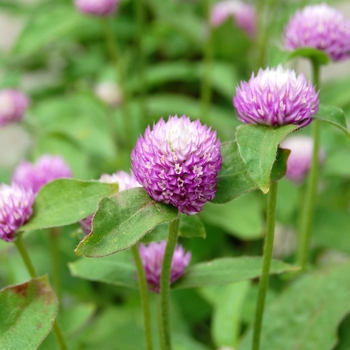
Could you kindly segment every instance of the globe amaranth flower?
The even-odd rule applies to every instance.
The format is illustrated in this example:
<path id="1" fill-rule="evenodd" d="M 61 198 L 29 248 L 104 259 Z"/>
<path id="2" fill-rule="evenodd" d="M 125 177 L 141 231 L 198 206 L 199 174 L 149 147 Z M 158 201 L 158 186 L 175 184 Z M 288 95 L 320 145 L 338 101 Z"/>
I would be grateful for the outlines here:
<path id="1" fill-rule="evenodd" d="M 179 117 L 169 117 L 167 123 L 162 119 L 153 126 L 153 130 L 148 126 L 145 132 L 144 136 L 140 136 L 131 154 L 132 170 L 136 178 L 154 200 L 171 204 L 178 208 L 181 212 L 191 215 L 200 212 L 204 204 L 214 198 L 217 184 L 217 176 L 222 164 L 222 158 L 220 152 L 220 140 L 216 138 L 216 133 L 198 120 L 192 122 L 186 115 Z"/>
<path id="2" fill-rule="evenodd" d="M 25 188 L 30 188 L 35 194 L 47 183 L 60 178 L 68 178 L 72 177 L 71 170 L 62 157 L 58 156 L 46 155 L 41 156 L 35 164 L 25 161 L 19 164 L 15 170 L 12 178 L 12 182 L 20 185 Z"/>
<path id="3" fill-rule="evenodd" d="M 28 221 L 32 214 L 32 207 L 35 196 L 31 190 L 27 190 L 15 184 L 10 185 L 0 184 L 0 238 L 5 241 L 9 242 L 14 240 L 17 230 Z"/>
<path id="4" fill-rule="evenodd" d="M 17 90 L 11 89 L 5 89 L 0 91 L 0 127 L 10 123 L 22 120 L 27 109 L 29 105 L 29 101 L 28 97 L 21 92 Z"/>
<path id="5" fill-rule="evenodd" d="M 123 99 L 122 92 L 120 88 L 116 83 L 108 81 L 106 81 L 98 84 L 95 89 L 95 93 L 98 98 L 107 105 L 113 107 L 117 107 L 117 106 L 121 105 Z"/>
<path id="6" fill-rule="evenodd" d="M 119 4 L 119 0 L 75 0 L 75 5 L 78 10 L 82 13 L 101 17 L 110 16 L 114 14 Z"/>
<path id="7" fill-rule="evenodd" d="M 153 242 L 148 245 L 142 244 L 139 245 L 139 250 L 146 276 L 146 279 L 150 290 L 154 292 L 159 293 L 160 289 L 160 279 L 161 275 L 164 256 L 166 245 L 166 241 L 162 241 L 160 242 Z M 191 252 L 185 252 L 184 248 L 179 244 L 177 244 L 173 256 L 171 266 L 170 280 L 170 284 L 171 284 L 180 278 L 183 274 L 185 269 L 189 263 L 191 259 Z"/>
<path id="8" fill-rule="evenodd" d="M 294 50 L 299 48 L 310 47 L 324 51 L 334 61 L 342 60 L 350 56 L 350 19 L 346 17 L 340 12 L 324 3 L 315 5 L 308 6 L 301 10 L 297 11 L 286 26 L 284 32 L 284 45 L 287 50 Z"/>
<path id="9" fill-rule="evenodd" d="M 142 187 L 136 179 L 133 174 L 129 174 L 123 171 L 119 171 L 111 175 L 107 174 L 101 175 L 99 181 L 105 183 L 118 183 L 119 187 L 118 191 L 121 192 L 133 188 L 138 187 Z M 90 234 L 91 230 L 92 222 L 93 218 L 93 214 L 85 218 L 80 221 L 81 227 L 85 234 Z"/>
<path id="10" fill-rule="evenodd" d="M 294 124 L 303 127 L 309 124 L 312 120 L 312 116 L 318 111 L 319 103 L 318 94 L 310 82 L 306 80 L 303 74 L 296 76 L 295 72 L 288 69 L 283 69 L 281 65 L 276 68 L 268 68 L 264 70 L 260 69 L 256 77 L 253 74 L 249 82 L 243 82 L 236 88 L 236 94 L 233 99 L 233 103 L 239 118 L 242 122 L 249 124 L 261 124 L 271 126 L 276 126 L 288 124 Z"/>
<path id="11" fill-rule="evenodd" d="M 249 4 L 242 2 L 238 0 L 226 0 L 217 3 L 212 7 L 210 17 L 210 21 L 213 26 L 217 27 L 224 23 L 230 16 L 238 27 L 245 31 L 250 37 L 254 37 L 256 32 L 256 17 L 255 8 Z"/>
<path id="12" fill-rule="evenodd" d="M 296 183 L 301 183 L 305 177 L 308 173 L 311 166 L 313 150 L 313 145 L 314 143 L 312 138 L 308 136 L 300 135 L 294 135 L 289 137 L 282 141 L 280 146 L 285 149 L 289 149 L 291 152 L 288 158 L 287 163 L 286 177 L 292 181 Z M 319 149 L 318 158 L 319 163 L 323 162 L 325 157 L 325 153 L 323 149 Z"/>

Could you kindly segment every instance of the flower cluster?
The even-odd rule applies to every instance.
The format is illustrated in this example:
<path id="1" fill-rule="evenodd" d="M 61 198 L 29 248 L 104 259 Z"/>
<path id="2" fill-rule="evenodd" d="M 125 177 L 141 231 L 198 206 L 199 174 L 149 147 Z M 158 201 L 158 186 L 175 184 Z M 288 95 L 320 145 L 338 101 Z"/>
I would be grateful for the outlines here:
<path id="1" fill-rule="evenodd" d="M 119 0 L 75 0 L 75 5 L 78 10 L 83 13 L 95 16 L 101 16 L 101 17 L 113 15 L 117 8 L 119 4 Z"/>
<path id="2" fill-rule="evenodd" d="M 160 279 L 161 275 L 164 256 L 166 245 L 166 241 L 162 241 L 160 242 L 153 242 L 148 245 L 140 244 L 139 249 L 141 258 L 144 268 L 148 285 L 150 290 L 154 292 L 159 293 L 160 289 Z M 185 252 L 184 248 L 178 244 L 175 249 L 172 259 L 171 268 L 170 280 L 170 284 L 171 284 L 180 278 L 183 274 L 186 267 L 189 263 L 191 259 L 191 252 Z"/>
<path id="3" fill-rule="evenodd" d="M 0 92 L 0 127 L 10 123 L 22 120 L 24 116 L 24 114 L 27 109 L 29 105 L 29 100 L 22 92 L 12 89 L 5 89 Z"/>
<path id="4" fill-rule="evenodd" d="M 145 132 L 144 137 L 140 136 L 131 154 L 132 170 L 136 178 L 154 200 L 172 204 L 182 212 L 190 215 L 200 212 L 204 204 L 214 198 L 217 184 L 217 176 L 222 164 L 222 158 L 220 152 L 220 141 L 216 137 L 216 133 L 198 120 L 192 122 L 188 117 L 169 117 L 167 123 L 162 119 L 154 125 L 152 131 L 149 126 Z"/>
<path id="5" fill-rule="evenodd" d="M 322 4 L 308 6 L 298 12 L 291 18 L 284 31 L 284 45 L 286 49 L 293 50 L 300 48 L 309 47 L 321 50 L 328 54 L 333 61 L 342 60 L 350 56 L 350 19 L 346 17 L 340 12 L 324 3 Z"/>
<path id="6" fill-rule="evenodd" d="M 256 77 L 253 74 L 249 82 L 243 82 L 236 88 L 236 94 L 233 99 L 233 103 L 239 118 L 242 122 L 249 124 L 260 124 L 274 126 L 289 124 L 295 124 L 301 127 L 308 125 L 312 120 L 312 116 L 318 111 L 319 103 L 318 94 L 310 82 L 307 82 L 303 74 L 296 76 L 295 72 L 288 69 L 284 70 L 280 64 L 277 68 L 268 68 L 264 70 L 260 69 Z"/>

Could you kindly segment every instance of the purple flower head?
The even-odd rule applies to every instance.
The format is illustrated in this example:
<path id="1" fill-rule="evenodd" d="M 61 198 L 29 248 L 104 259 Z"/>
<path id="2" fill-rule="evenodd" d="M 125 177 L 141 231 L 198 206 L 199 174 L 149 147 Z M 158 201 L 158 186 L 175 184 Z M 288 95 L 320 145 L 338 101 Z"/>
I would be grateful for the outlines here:
<path id="1" fill-rule="evenodd" d="M 271 126 L 276 126 L 288 124 L 292 124 L 299 125 L 300 128 L 305 126 L 312 122 L 311 117 L 318 111 L 319 103 L 318 94 L 310 82 L 307 82 L 303 74 L 296 76 L 295 72 L 288 69 L 284 70 L 280 64 L 277 68 L 268 68 L 264 70 L 260 69 L 256 77 L 253 74 L 249 82 L 243 82 L 236 88 L 236 95 L 233 99 L 233 103 L 239 118 L 242 122 L 249 124 L 261 124 Z"/>
<path id="2" fill-rule="evenodd" d="M 5 89 L 0 91 L 0 127 L 9 123 L 19 121 L 23 119 L 25 111 L 26 111 L 29 105 L 29 99 L 21 92 L 16 90 L 10 89 Z"/>
<path id="3" fill-rule="evenodd" d="M 14 173 L 12 178 L 12 182 L 18 184 L 27 189 L 30 188 L 35 194 L 47 183 L 60 178 L 68 178 L 72 177 L 72 174 L 70 168 L 60 156 L 44 155 L 39 158 L 35 164 L 25 161 L 19 164 Z"/>
<path id="4" fill-rule="evenodd" d="M 16 232 L 22 225 L 26 223 L 32 214 L 32 207 L 35 196 L 31 190 L 27 190 L 15 184 L 10 185 L 0 184 L 0 238 L 7 242 L 14 241 Z"/>
<path id="5" fill-rule="evenodd" d="M 242 2 L 238 0 L 226 0 L 217 3 L 212 7 L 210 20 L 212 25 L 216 27 L 220 26 L 223 23 L 230 17 L 232 17 L 237 26 L 246 32 L 250 37 L 254 37 L 256 32 L 256 15 L 254 7 L 246 3 Z"/>
<path id="6" fill-rule="evenodd" d="M 159 242 L 153 242 L 148 245 L 142 244 L 139 245 L 139 249 L 142 262 L 145 270 L 146 278 L 150 290 L 154 292 L 159 293 L 160 289 L 160 279 L 161 275 L 164 256 L 166 245 L 166 241 Z M 180 278 L 183 274 L 186 267 L 189 263 L 191 259 L 191 253 L 189 252 L 185 253 L 184 247 L 178 244 L 175 249 L 172 260 L 171 267 L 170 284 L 171 284 Z"/>
<path id="7" fill-rule="evenodd" d="M 136 178 L 154 200 L 172 204 L 185 214 L 190 215 L 200 212 L 204 204 L 215 197 L 218 173 L 221 167 L 222 159 L 220 152 L 220 140 L 216 138 L 216 133 L 198 120 L 192 122 L 186 115 L 179 118 L 170 116 L 166 123 L 162 117 L 153 127 L 152 131 L 148 125 L 144 136 L 140 136 L 131 154 L 132 170 Z"/>
<path id="8" fill-rule="evenodd" d="M 119 187 L 118 193 L 122 191 L 137 187 L 142 187 L 136 179 L 133 174 L 129 174 L 123 171 L 119 171 L 111 175 L 107 174 L 101 175 L 99 181 L 105 183 L 118 183 Z M 90 234 L 91 230 L 92 222 L 93 218 L 93 214 L 85 218 L 80 221 L 81 227 L 86 235 Z"/>
<path id="9" fill-rule="evenodd" d="M 293 135 L 283 140 L 280 146 L 285 149 L 289 149 L 291 152 L 288 158 L 287 163 L 286 177 L 292 181 L 296 183 L 301 183 L 305 177 L 308 173 L 311 166 L 312 157 L 313 149 L 313 139 L 310 137 L 302 135 Z M 319 163 L 323 162 L 325 157 L 325 153 L 323 149 L 320 149 L 318 156 Z"/>
<path id="10" fill-rule="evenodd" d="M 110 16 L 114 14 L 119 4 L 119 0 L 75 0 L 75 5 L 78 10 L 83 13 L 95 16 L 99 16 L 103 17 L 106 16 Z"/>
<path id="11" fill-rule="evenodd" d="M 291 18 L 284 31 L 284 47 L 289 50 L 294 50 L 298 48 L 309 47 L 321 50 L 328 54 L 333 61 L 340 61 L 350 56 L 350 19 L 346 17 L 340 12 L 324 3 L 305 7 L 303 10 L 297 11 L 295 15 Z"/>

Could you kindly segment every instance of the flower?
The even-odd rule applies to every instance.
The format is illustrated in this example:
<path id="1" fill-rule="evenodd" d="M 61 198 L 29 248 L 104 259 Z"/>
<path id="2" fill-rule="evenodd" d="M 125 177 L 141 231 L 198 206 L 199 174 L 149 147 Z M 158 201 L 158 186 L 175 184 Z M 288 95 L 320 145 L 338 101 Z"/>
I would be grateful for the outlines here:
<path id="1" fill-rule="evenodd" d="M 12 182 L 18 184 L 27 189 L 30 188 L 35 194 L 46 184 L 56 179 L 63 178 L 69 178 L 73 176 L 69 167 L 61 156 L 44 155 L 39 158 L 35 164 L 25 161 L 19 164 L 14 173 L 12 178 Z"/>
<path id="2" fill-rule="evenodd" d="M 119 0 L 75 0 L 75 5 L 78 10 L 83 13 L 88 14 L 95 16 L 103 16 L 101 17 L 113 15 L 116 10 L 118 5 L 119 5 Z"/>
<path id="3" fill-rule="evenodd" d="M 95 89 L 95 93 L 98 98 L 107 105 L 113 107 L 119 106 L 122 102 L 122 92 L 119 86 L 112 82 L 106 81 L 98 84 Z"/>
<path id="4" fill-rule="evenodd" d="M 156 201 L 172 204 L 185 214 L 191 215 L 200 212 L 204 204 L 214 198 L 217 184 L 217 176 L 222 164 L 222 158 L 220 152 L 220 140 L 216 138 L 216 133 L 198 120 L 192 122 L 186 115 L 179 117 L 171 115 L 166 123 L 162 118 L 154 125 L 152 131 L 148 125 L 144 136 L 140 136 L 131 154 L 132 170 L 136 178 L 140 182 L 151 197 Z"/>
<path id="5" fill-rule="evenodd" d="M 6 124 L 22 120 L 25 112 L 29 105 L 29 99 L 21 92 L 17 90 L 11 89 L 5 89 L 0 91 L 0 126 L 6 125 Z"/>
<path id="6" fill-rule="evenodd" d="M 159 293 L 160 289 L 160 279 L 161 275 L 164 256 L 166 245 L 166 241 L 159 242 L 153 242 L 148 245 L 142 244 L 139 245 L 139 250 L 144 269 L 145 270 L 146 278 L 150 290 L 154 292 Z M 185 253 L 184 249 L 181 245 L 177 244 L 175 248 L 174 253 L 172 258 L 170 280 L 170 284 L 171 284 L 180 278 L 183 274 L 186 267 L 189 263 L 191 259 L 191 253 L 189 252 Z"/>
<path id="7" fill-rule="evenodd" d="M 32 207 L 35 196 L 31 190 L 27 190 L 15 184 L 10 185 L 0 184 L 0 238 L 5 241 L 10 242 L 14 240 L 16 232 L 20 227 L 28 221 L 32 214 Z"/>
<path id="8" fill-rule="evenodd" d="M 350 19 L 345 17 L 342 13 L 324 3 L 320 4 L 308 6 L 301 10 L 297 11 L 286 26 L 284 32 L 284 47 L 289 50 L 294 50 L 298 48 L 309 47 L 321 50 L 328 54 L 333 61 L 342 60 L 350 56 Z"/>
<path id="9" fill-rule="evenodd" d="M 301 135 L 293 135 L 283 140 L 281 144 L 281 148 L 289 149 L 291 152 L 288 158 L 287 163 L 286 177 L 292 181 L 297 183 L 301 183 L 309 171 L 311 165 L 313 149 L 313 145 L 314 143 L 312 138 L 307 136 Z M 318 158 L 319 163 L 323 162 L 325 157 L 325 153 L 323 149 L 319 149 Z"/>
<path id="10" fill-rule="evenodd" d="M 99 181 L 105 183 L 118 183 L 119 187 L 118 193 L 125 190 L 137 187 L 142 187 L 136 179 L 133 174 L 129 174 L 123 171 L 119 171 L 111 175 L 107 174 L 101 175 Z M 93 214 L 85 218 L 80 221 L 80 224 L 82 229 L 86 235 L 90 234 L 91 230 L 92 222 L 93 218 Z"/>
<path id="11" fill-rule="evenodd" d="M 220 26 L 223 23 L 230 17 L 232 17 L 237 26 L 242 29 L 251 37 L 255 37 L 256 27 L 256 16 L 254 7 L 246 3 L 236 0 L 226 0 L 217 3 L 213 6 L 211 10 L 210 21 L 213 26 L 216 27 Z"/>
<path id="12" fill-rule="evenodd" d="M 243 82 L 236 88 L 236 95 L 233 99 L 233 103 L 239 118 L 242 122 L 249 124 L 260 124 L 274 126 L 289 124 L 297 124 L 300 128 L 308 125 L 312 121 L 311 117 L 318 111 L 319 103 L 318 94 L 310 82 L 307 82 L 303 74 L 297 76 L 293 70 L 285 69 L 280 65 L 276 68 L 268 68 L 264 70 L 260 69 L 256 77 L 253 73 L 249 82 Z"/>

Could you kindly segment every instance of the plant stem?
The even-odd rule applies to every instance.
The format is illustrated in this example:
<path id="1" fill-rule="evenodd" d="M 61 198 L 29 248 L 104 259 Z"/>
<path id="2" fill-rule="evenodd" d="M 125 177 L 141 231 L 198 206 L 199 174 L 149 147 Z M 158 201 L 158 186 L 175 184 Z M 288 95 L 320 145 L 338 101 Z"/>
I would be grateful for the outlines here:
<path id="1" fill-rule="evenodd" d="M 313 128 L 313 150 L 310 170 L 308 175 L 305 193 L 305 197 L 301 213 L 300 228 L 298 237 L 297 256 L 297 262 L 301 267 L 303 272 L 306 270 L 309 258 L 310 237 L 311 229 L 314 213 L 314 208 L 316 199 L 318 176 L 318 156 L 320 145 L 320 125 L 318 120 L 314 120 L 312 124 Z M 313 82 L 317 90 L 319 87 L 319 79 L 320 67 L 318 63 L 314 61 L 311 61 L 313 70 Z"/>
<path id="2" fill-rule="evenodd" d="M 146 278 L 144 269 L 138 248 L 138 245 L 132 247 L 132 252 L 137 271 L 139 288 L 140 288 L 140 294 L 141 302 L 143 310 L 144 322 L 145 331 L 146 349 L 151 350 L 153 349 L 151 327 L 150 310 L 148 298 L 148 290 Z"/>
<path id="3" fill-rule="evenodd" d="M 161 350 L 171 350 L 170 318 L 169 307 L 170 282 L 171 270 L 171 265 L 174 251 L 176 245 L 179 227 L 179 220 L 178 218 L 169 224 L 169 231 L 168 238 L 165 251 L 160 282 L 160 333 L 161 345 Z"/>
<path id="4" fill-rule="evenodd" d="M 276 182 L 271 185 L 269 194 L 268 199 L 267 218 L 266 227 L 266 233 L 264 245 L 263 258 L 263 263 L 261 276 L 259 286 L 255 316 L 254 328 L 253 333 L 253 337 L 252 350 L 259 350 L 260 344 L 260 340 L 266 295 L 268 287 L 269 281 L 269 277 L 270 265 L 272 256 L 274 236 L 276 211 L 277 195 L 278 183 Z"/>
<path id="5" fill-rule="evenodd" d="M 52 266 L 52 276 L 54 288 L 58 299 L 60 302 L 61 296 L 61 286 L 60 265 L 59 242 L 59 238 L 60 232 L 58 228 L 52 228 L 48 229 L 49 236 L 50 254 Z"/>
<path id="6" fill-rule="evenodd" d="M 26 267 L 29 273 L 32 278 L 36 278 L 39 276 L 38 275 L 32 262 L 29 255 L 23 240 L 22 235 L 23 234 L 18 234 L 17 237 L 14 242 L 16 247 L 19 252 Z M 59 325 L 55 319 L 53 326 L 53 331 L 57 340 L 59 347 L 60 350 L 66 350 L 68 349 L 66 343 Z"/>

